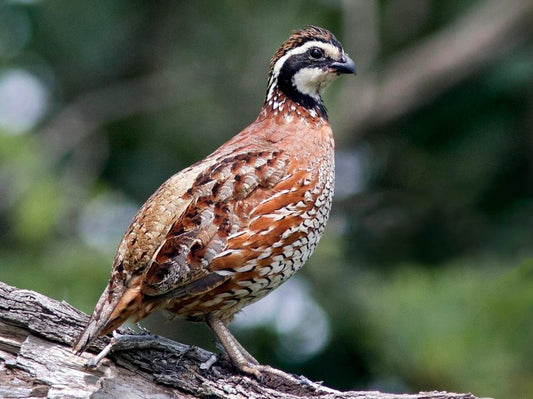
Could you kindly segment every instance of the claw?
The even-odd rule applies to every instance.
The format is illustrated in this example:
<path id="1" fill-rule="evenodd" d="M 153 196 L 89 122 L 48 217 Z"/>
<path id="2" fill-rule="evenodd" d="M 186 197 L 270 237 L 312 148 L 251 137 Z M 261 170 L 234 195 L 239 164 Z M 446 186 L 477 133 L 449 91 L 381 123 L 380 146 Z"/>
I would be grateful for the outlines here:
<path id="1" fill-rule="evenodd" d="M 212 366 L 218 359 L 216 355 L 214 353 L 209 359 L 204 362 L 200 364 L 200 369 L 205 370 L 209 370 Z"/>

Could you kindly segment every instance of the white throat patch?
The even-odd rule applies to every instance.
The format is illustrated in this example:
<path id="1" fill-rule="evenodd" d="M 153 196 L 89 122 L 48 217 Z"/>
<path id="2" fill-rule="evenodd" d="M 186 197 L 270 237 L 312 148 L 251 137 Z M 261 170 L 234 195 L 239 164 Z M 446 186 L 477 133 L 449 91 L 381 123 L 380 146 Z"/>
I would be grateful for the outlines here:
<path id="1" fill-rule="evenodd" d="M 337 76 L 335 73 L 328 72 L 320 68 L 307 67 L 300 70 L 293 76 L 292 83 L 300 93 L 311 96 L 316 100 L 318 100 L 323 92 L 327 87 Z"/>

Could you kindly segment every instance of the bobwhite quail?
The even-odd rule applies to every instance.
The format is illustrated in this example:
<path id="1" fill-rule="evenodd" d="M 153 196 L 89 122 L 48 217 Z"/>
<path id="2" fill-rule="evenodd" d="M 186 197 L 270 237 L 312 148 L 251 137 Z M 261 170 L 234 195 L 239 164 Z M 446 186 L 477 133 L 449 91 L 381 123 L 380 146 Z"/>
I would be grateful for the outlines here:
<path id="1" fill-rule="evenodd" d="M 322 28 L 312 26 L 294 32 L 274 55 L 271 61 L 266 97 L 258 119 L 203 160 L 174 175 L 155 192 L 140 209 L 120 242 L 114 261 L 109 283 L 101 296 L 87 325 L 74 344 L 76 353 L 82 353 L 96 337 L 110 333 L 130 318 L 137 322 L 156 309 L 163 309 L 186 320 L 207 322 L 236 367 L 243 372 L 259 376 L 263 367 L 240 345 L 227 328 L 234 315 L 245 306 L 262 298 L 298 271 L 313 252 L 323 232 L 331 207 L 334 182 L 334 141 L 321 95 L 327 86 L 340 74 L 355 74 L 355 64 L 332 33 Z"/>

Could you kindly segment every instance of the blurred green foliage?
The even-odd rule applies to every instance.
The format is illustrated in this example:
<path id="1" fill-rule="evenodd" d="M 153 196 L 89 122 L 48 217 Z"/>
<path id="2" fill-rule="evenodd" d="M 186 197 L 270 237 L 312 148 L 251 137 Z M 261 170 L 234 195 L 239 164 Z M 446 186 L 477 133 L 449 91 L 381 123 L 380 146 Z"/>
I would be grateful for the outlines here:
<path id="1" fill-rule="evenodd" d="M 359 73 L 358 80 L 386 65 L 388 60 L 446 28 L 483 1 L 332 1 L 148 1 L 90 2 L 55 0 L 49 1 L 12 1 L 0 4 L 0 281 L 56 297 L 90 312 L 107 281 L 114 250 L 136 208 L 171 174 L 201 159 L 255 118 L 263 101 L 269 58 L 291 30 L 310 24 L 325 26 L 335 32 L 353 58 L 369 65 Z M 272 322 L 237 328 L 242 343 L 262 361 L 341 388 L 416 391 L 426 389 L 470 391 L 480 396 L 516 398 L 533 396 L 533 248 L 533 47 L 530 40 L 513 44 L 434 98 L 429 98 L 392 121 L 373 125 L 358 142 L 349 139 L 358 132 L 350 131 L 350 114 L 341 114 L 341 90 L 349 90 L 357 109 L 359 87 L 345 78 L 333 85 L 326 99 L 335 133 L 341 137 L 339 150 L 359 160 L 362 191 L 354 189 L 337 199 L 325 237 L 299 277 L 307 289 L 302 298 L 317 304 L 328 320 L 327 344 L 317 352 L 301 357 L 282 351 L 284 337 Z M 373 9 L 379 46 L 375 60 L 356 49 L 348 34 L 360 11 Z M 185 342 L 211 347 L 212 335 L 202 326 L 162 322 L 158 315 L 147 322 L 150 328 Z M 23 71 L 37 79 L 38 86 L 28 80 L 8 81 L 11 71 Z M 338 171 L 341 183 L 351 185 L 344 170 Z M 18 115 L 25 127 L 8 122 Z M 41 103 L 31 104 L 32 92 Z"/>

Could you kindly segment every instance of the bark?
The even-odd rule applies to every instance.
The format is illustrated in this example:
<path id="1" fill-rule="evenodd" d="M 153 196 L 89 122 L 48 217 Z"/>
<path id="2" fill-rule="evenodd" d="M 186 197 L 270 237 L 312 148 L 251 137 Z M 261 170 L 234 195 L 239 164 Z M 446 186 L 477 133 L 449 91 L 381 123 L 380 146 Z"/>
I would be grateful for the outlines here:
<path id="1" fill-rule="evenodd" d="M 305 378 L 287 375 L 281 371 L 266 375 L 262 382 L 239 374 L 223 356 L 218 356 L 199 348 L 177 343 L 162 337 L 147 335 L 123 335 L 118 337 L 109 358 L 105 358 L 96 368 L 86 368 L 85 363 L 94 357 L 94 353 L 86 353 L 77 357 L 69 348 L 89 317 L 67 303 L 57 301 L 32 291 L 18 289 L 0 282 L 0 397 L 7 398 L 161 398 L 294 398 L 425 399 L 476 399 L 473 394 L 459 394 L 435 391 L 409 395 L 388 394 L 377 392 L 340 392 L 310 381 Z M 110 341 L 107 336 L 96 342 L 89 350 L 98 352 Z"/>

